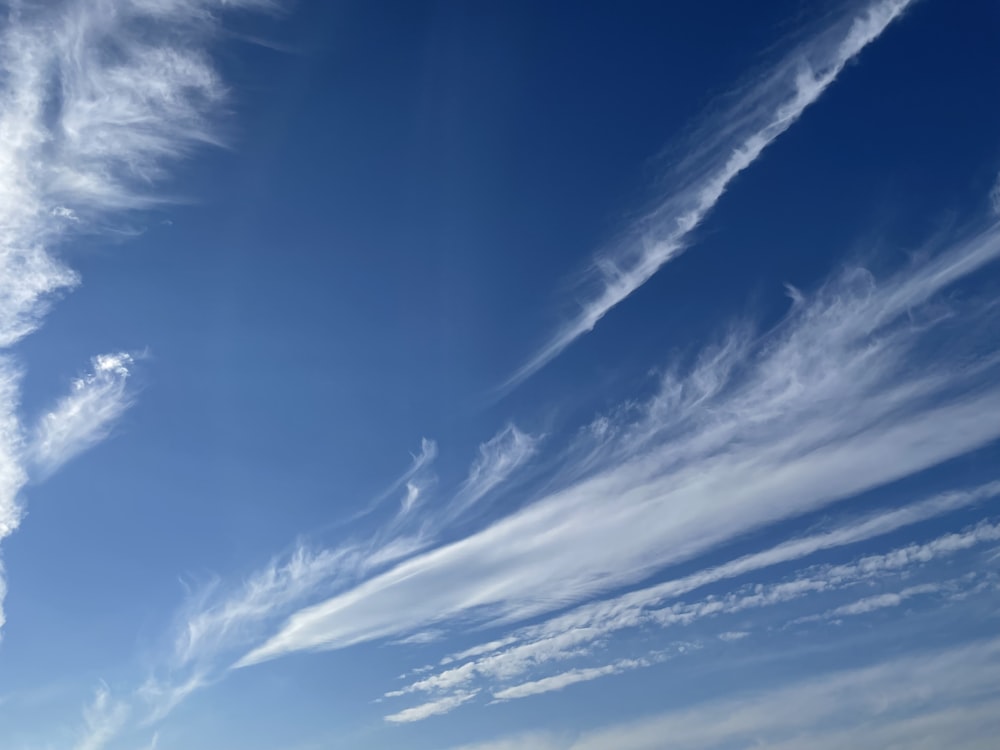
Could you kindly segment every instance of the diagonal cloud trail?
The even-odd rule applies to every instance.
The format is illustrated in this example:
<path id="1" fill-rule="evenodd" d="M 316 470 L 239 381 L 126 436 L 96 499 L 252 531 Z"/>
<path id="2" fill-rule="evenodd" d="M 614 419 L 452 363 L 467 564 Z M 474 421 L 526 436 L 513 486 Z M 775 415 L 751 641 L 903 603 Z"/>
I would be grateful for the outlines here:
<path id="1" fill-rule="evenodd" d="M 107 436 L 111 426 L 132 403 L 132 396 L 128 389 L 134 358 L 126 353 L 100 355 L 93 358 L 91 372 L 73 382 L 71 393 L 59 401 L 55 408 L 44 415 L 39 422 L 28 446 L 28 457 L 30 464 L 40 478 L 49 476 L 67 461 L 101 441 Z"/>
<path id="2" fill-rule="evenodd" d="M 150 725 L 163 719 L 192 694 L 221 680 L 234 652 L 260 642 L 288 613 L 302 607 L 307 601 L 350 586 L 379 570 L 424 550 L 438 539 L 442 530 L 500 488 L 535 455 L 541 437 L 521 431 L 511 422 L 479 447 L 466 478 L 440 513 L 420 507 L 421 513 L 410 514 L 405 507 L 368 540 L 345 542 L 333 548 L 312 549 L 299 542 L 289 554 L 275 558 L 235 588 L 226 588 L 217 581 L 191 597 L 177 617 L 173 651 L 136 693 L 149 710 L 143 724 Z M 413 482 L 424 482 L 438 451 L 435 442 L 424 438 L 408 469 L 360 513 L 369 513 Z M 419 530 L 413 531 L 412 524 L 419 524 Z"/>
<path id="3" fill-rule="evenodd" d="M 719 201 L 733 180 L 759 158 L 765 149 L 800 118 L 801 114 L 831 86 L 848 63 L 873 42 L 912 4 L 912 0 L 878 0 L 850 18 L 835 25 L 803 45 L 778 64 L 760 85 L 756 86 L 698 138 L 711 146 L 701 145 L 698 151 L 710 155 L 686 170 L 688 174 L 673 193 L 649 218 L 634 229 L 629 240 L 618 250 L 595 260 L 599 292 L 583 305 L 579 313 L 560 328 L 545 345 L 501 386 L 501 390 L 512 388 L 534 374 L 584 334 L 589 333 L 606 314 L 648 281 L 661 267 L 678 256 L 688 247 L 690 236 Z"/>
<path id="4" fill-rule="evenodd" d="M 710 568 L 607 599 L 596 600 L 542 622 L 518 629 L 504 639 L 478 645 L 440 660 L 441 669 L 385 696 L 395 697 L 414 692 L 459 687 L 484 676 L 508 678 L 544 661 L 564 659 L 585 645 L 604 640 L 619 630 L 636 626 L 652 618 L 664 625 L 689 619 L 697 609 L 683 603 L 679 608 L 666 605 L 666 601 L 718 582 L 733 579 L 783 563 L 796 561 L 821 551 L 839 548 L 889 533 L 973 505 L 1000 497 L 1000 480 L 967 490 L 953 491 L 898 507 L 821 533 L 795 538 Z M 853 565 L 815 566 L 806 578 L 819 578 L 825 585 L 809 587 L 783 585 L 772 588 L 796 595 L 856 581 L 884 572 L 898 572 L 917 562 L 921 563 L 1000 538 L 1000 527 L 987 525 L 944 536 L 927 543 L 899 548 L 888 554 L 863 557 Z M 755 596 L 763 591 L 749 586 Z"/>
<path id="5" fill-rule="evenodd" d="M 1000 392 L 995 379 L 1000 359 L 991 335 L 998 311 L 980 301 L 954 307 L 954 315 L 941 315 L 945 290 L 1000 257 L 1000 224 L 994 224 L 933 257 L 880 282 L 864 269 L 850 269 L 798 303 L 784 322 L 762 337 L 740 330 L 735 341 L 709 348 L 687 373 L 668 373 L 654 398 L 625 412 L 594 437 L 599 455 L 569 482 L 477 532 L 407 560 L 345 592 L 295 613 L 280 631 L 236 664 L 243 667 L 298 651 L 332 649 L 409 632 L 455 618 L 497 625 L 524 620 L 636 582 L 667 566 L 696 557 L 739 536 L 901 479 L 993 442 L 1000 436 Z"/>

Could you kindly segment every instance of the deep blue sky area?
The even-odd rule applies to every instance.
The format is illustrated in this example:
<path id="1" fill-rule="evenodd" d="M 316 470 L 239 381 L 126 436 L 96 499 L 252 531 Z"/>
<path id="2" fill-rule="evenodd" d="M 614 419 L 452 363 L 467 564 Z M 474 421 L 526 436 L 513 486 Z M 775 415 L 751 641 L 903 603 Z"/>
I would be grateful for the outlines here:
<path id="1" fill-rule="evenodd" d="M 998 323 L 1000 232 L 1000 6 L 991 0 L 515 2 L 296 2 L 124 0 L 114 12 L 97 0 L 4 6 L 0 64 L 0 449 L 0 747 L 16 750 L 609 749 L 767 747 L 981 747 L 1000 727 L 1000 591 Z M 55 262 L 79 275 L 69 285 Z"/>

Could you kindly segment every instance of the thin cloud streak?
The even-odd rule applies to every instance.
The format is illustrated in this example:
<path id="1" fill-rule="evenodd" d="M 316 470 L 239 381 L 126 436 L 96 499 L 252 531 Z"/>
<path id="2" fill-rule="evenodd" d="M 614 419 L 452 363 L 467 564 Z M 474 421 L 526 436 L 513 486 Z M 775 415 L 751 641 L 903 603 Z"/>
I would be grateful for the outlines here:
<path id="1" fill-rule="evenodd" d="M 149 727 L 163 720 L 192 694 L 211 685 L 212 681 L 205 673 L 195 671 L 183 681 L 161 682 L 151 678 L 142 684 L 135 694 L 149 710 L 147 714 L 139 724 L 143 727 Z"/>
<path id="2" fill-rule="evenodd" d="M 760 84 L 723 115 L 702 129 L 698 134 L 699 150 L 710 155 L 695 166 L 690 165 L 669 198 L 632 232 L 632 238 L 614 252 L 595 259 L 598 291 L 540 350 L 505 382 L 501 389 L 511 389 L 549 363 L 577 339 L 593 330 L 600 320 L 688 247 L 691 234 L 705 219 L 735 179 L 761 156 L 764 150 L 797 121 L 805 111 L 833 84 L 847 64 L 873 42 L 912 4 L 912 0 L 881 0 L 840 22 L 797 49 L 773 69 Z"/>
<path id="3" fill-rule="evenodd" d="M 609 600 L 592 603 L 546 622 L 516 631 L 506 645 L 474 660 L 433 674 L 384 695 L 388 699 L 413 693 L 467 690 L 475 683 L 503 683 L 551 664 L 587 655 L 596 644 L 604 643 L 621 631 L 651 625 L 660 628 L 687 627 L 699 621 L 781 605 L 861 586 L 880 585 L 911 580 L 919 568 L 939 560 L 953 560 L 956 555 L 1000 540 L 1000 525 L 984 523 L 960 533 L 947 534 L 922 544 L 911 544 L 885 553 L 866 556 L 846 564 L 813 566 L 799 571 L 793 576 L 775 583 L 747 583 L 729 593 L 663 606 L 666 600 L 697 587 L 706 577 L 698 574 Z M 861 615 L 882 608 L 898 606 L 917 595 L 946 592 L 954 596 L 976 590 L 981 564 L 967 576 L 947 582 L 907 585 L 900 590 L 863 598 L 820 614 L 794 618 L 790 624 L 798 625 L 825 619 Z M 617 671 L 603 667 L 583 672 L 589 681 Z M 561 683 L 542 677 L 537 688 Z"/>
<path id="4" fill-rule="evenodd" d="M 410 723 L 449 712 L 455 708 L 473 699 L 479 691 L 469 691 L 451 695 L 443 698 L 416 706 L 385 717 L 386 721 L 393 723 Z"/>
<path id="5" fill-rule="evenodd" d="M 462 515 L 499 486 L 536 454 L 539 441 L 538 437 L 523 432 L 511 423 L 488 441 L 479 446 L 479 455 L 470 468 L 468 476 L 459 489 L 446 512 L 446 521 Z"/>
<path id="6" fill-rule="evenodd" d="M 38 424 L 28 448 L 30 460 L 40 478 L 50 475 L 69 460 L 106 438 L 112 426 L 132 403 L 132 397 L 127 386 L 134 360 L 130 354 L 122 353 L 100 355 L 93 359 L 91 372 L 73 382 L 71 393 L 59 401 L 53 410 L 43 415 Z"/>
<path id="7" fill-rule="evenodd" d="M 387 500 L 398 494 L 401 490 L 405 490 L 402 505 L 404 513 L 408 508 L 407 499 L 411 507 L 415 502 L 423 484 L 422 477 L 437 457 L 438 451 L 436 442 L 424 437 L 421 441 L 421 449 L 419 453 L 412 456 L 411 463 L 407 470 L 367 504 L 364 508 L 353 515 L 349 520 L 353 522 L 371 514 Z"/>
<path id="8" fill-rule="evenodd" d="M 1000 390 L 996 386 L 996 354 L 989 332 L 996 321 L 990 306 L 972 303 L 943 315 L 937 294 L 1000 255 L 1000 227 L 992 226 L 922 264 L 914 264 L 879 284 L 867 270 L 848 270 L 798 304 L 778 327 L 761 338 L 739 328 L 719 347 L 709 347 L 687 372 L 668 372 L 655 396 L 595 434 L 597 459 L 588 456 L 583 477 L 470 536 L 415 557 L 343 594 L 295 614 L 276 636 L 238 662 L 244 666 L 295 651 L 333 648 L 404 633 L 463 614 L 494 625 L 538 615 L 615 587 L 629 585 L 667 565 L 693 558 L 744 533 L 880 486 L 985 445 L 1000 436 Z M 947 357 L 928 360 L 928 350 L 948 346 Z"/>
<path id="9" fill-rule="evenodd" d="M 570 670 L 536 680 L 521 683 L 493 692 L 494 702 L 502 702 L 529 697 L 550 692 L 559 691 L 576 684 L 651 666 L 664 661 L 669 658 L 667 654 L 660 653 L 636 659 L 620 659 L 610 664 L 598 667 L 582 668 Z"/>
<path id="10" fill-rule="evenodd" d="M 554 639 L 571 633 L 586 634 L 588 640 L 602 637 L 622 623 L 625 627 L 641 620 L 643 612 L 674 598 L 718 582 L 743 576 L 749 573 L 808 557 L 816 553 L 866 541 L 951 512 L 1000 496 L 1000 482 L 993 482 L 970 490 L 950 492 L 884 512 L 865 519 L 838 527 L 830 531 L 787 541 L 757 553 L 752 553 L 720 565 L 702 570 L 687 576 L 629 592 L 614 598 L 586 604 L 542 623 L 522 629 L 504 639 L 483 644 L 442 660 L 443 665 L 498 652 L 516 644 L 520 647 L 536 642 L 553 643 Z M 949 536 L 942 538 L 953 547 L 956 539 L 961 539 L 963 544 L 987 541 L 988 537 L 981 539 L 976 531 L 960 537 Z M 922 547 L 923 552 L 915 557 L 925 557 L 936 547 Z M 870 558 L 865 567 L 874 568 Z"/>
<path id="11" fill-rule="evenodd" d="M 236 587 L 225 588 L 216 580 L 192 593 L 175 618 L 171 647 L 133 696 L 146 712 L 139 725 L 146 727 L 153 726 L 164 719 L 193 694 L 218 682 L 225 677 L 227 660 L 236 652 L 260 641 L 264 634 L 290 610 L 319 595 L 326 595 L 356 578 L 374 554 L 366 547 L 345 544 L 339 548 L 314 550 L 298 543 L 289 554 L 276 557 Z"/>
<path id="12" fill-rule="evenodd" d="M 173 650 L 159 667 L 159 673 L 149 677 L 136 693 L 149 709 L 143 725 L 151 725 L 163 719 L 192 694 L 222 679 L 235 651 L 261 641 L 267 629 L 312 598 L 326 596 L 382 568 L 425 549 L 452 517 L 453 503 L 429 521 L 417 513 L 418 507 L 407 507 L 407 497 L 416 505 L 420 489 L 430 483 L 428 473 L 438 451 L 435 441 L 424 439 L 409 468 L 368 506 L 373 510 L 394 494 L 406 490 L 400 511 L 367 542 L 355 541 L 330 549 L 312 549 L 299 542 L 290 554 L 276 557 L 236 587 L 225 588 L 216 580 L 192 594 L 176 617 Z M 537 439 L 510 425 L 483 445 L 456 497 L 477 501 L 498 487 L 533 455 Z M 444 634 L 425 630 L 399 642 L 424 642 Z M 403 532 L 411 523 L 421 523 L 421 531 L 411 534 Z"/>
<path id="13" fill-rule="evenodd" d="M 299 545 L 288 557 L 273 559 L 267 566 L 250 577 L 235 591 L 217 601 L 213 586 L 191 601 L 181 619 L 182 624 L 175 644 L 174 654 L 178 664 L 185 665 L 253 640 L 256 627 L 301 601 L 325 584 L 352 569 L 356 562 L 356 550 L 352 547 L 315 551 Z"/>
<path id="14" fill-rule="evenodd" d="M 908 600 L 914 597 L 941 592 L 943 586 L 941 584 L 924 584 L 908 587 L 898 592 L 882 594 L 863 598 L 851 603 L 833 609 L 821 615 L 821 619 L 832 619 L 857 616 L 867 614 L 882 609 L 900 606 Z"/>
<path id="15" fill-rule="evenodd" d="M 118 735 L 128 719 L 129 709 L 125 703 L 114 699 L 106 685 L 101 684 L 97 690 L 92 704 L 85 709 L 84 714 L 85 731 L 78 743 L 74 745 L 74 750 L 101 750 L 114 738 Z"/>

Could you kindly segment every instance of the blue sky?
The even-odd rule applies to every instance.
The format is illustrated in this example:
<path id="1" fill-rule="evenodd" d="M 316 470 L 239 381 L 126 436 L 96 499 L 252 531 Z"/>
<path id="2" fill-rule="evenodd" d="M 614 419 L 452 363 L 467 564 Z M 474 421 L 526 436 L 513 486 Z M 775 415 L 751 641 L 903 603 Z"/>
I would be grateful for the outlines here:
<path id="1" fill-rule="evenodd" d="M 989 0 L 701 2 L 269 2 L 265 0 L 65 0 L 4 3 L 0 60 L 0 748 L 16 750 L 387 750 L 655 750 L 659 748 L 989 748 L 1000 729 L 1000 259 L 1000 10 Z"/>

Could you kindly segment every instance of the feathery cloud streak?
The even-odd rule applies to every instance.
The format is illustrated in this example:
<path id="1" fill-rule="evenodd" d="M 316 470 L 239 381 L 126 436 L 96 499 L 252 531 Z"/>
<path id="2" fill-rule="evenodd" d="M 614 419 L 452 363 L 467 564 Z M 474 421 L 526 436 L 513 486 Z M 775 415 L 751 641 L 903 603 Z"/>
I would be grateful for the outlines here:
<path id="1" fill-rule="evenodd" d="M 114 700 L 107 686 L 102 683 L 97 690 L 92 704 L 85 709 L 84 714 L 85 731 L 79 742 L 75 745 L 74 750 L 102 750 L 109 741 L 118 734 L 127 720 L 129 712 L 127 705 L 121 702 Z"/>
<path id="2" fill-rule="evenodd" d="M 357 552 L 350 547 L 314 552 L 299 546 L 285 559 L 277 559 L 245 581 L 239 589 L 219 601 L 213 601 L 213 586 L 189 603 L 175 646 L 175 659 L 180 666 L 196 662 L 202 657 L 254 640 L 254 627 L 301 601 L 320 586 L 331 581 L 338 574 L 357 564 Z"/>
<path id="3" fill-rule="evenodd" d="M 592 331 L 600 319 L 649 280 L 664 265 L 681 254 L 688 245 L 691 233 L 701 224 L 735 178 L 757 160 L 766 148 L 792 125 L 832 85 L 847 64 L 886 30 L 911 4 L 913 0 L 880 0 L 829 28 L 782 60 L 763 80 L 729 110 L 702 128 L 698 135 L 699 147 L 675 177 L 676 186 L 663 204 L 630 233 L 630 237 L 618 250 L 595 259 L 597 293 L 527 362 L 510 377 L 503 387 L 512 387 L 534 374 L 581 336 Z"/>
<path id="4" fill-rule="evenodd" d="M 372 513 L 386 500 L 398 494 L 402 490 L 406 490 L 402 502 L 402 509 L 404 513 L 411 509 L 420 494 L 421 488 L 426 482 L 424 475 L 437 457 L 438 450 L 436 442 L 426 438 L 422 438 L 420 452 L 412 457 L 410 467 L 388 487 L 371 500 L 366 507 L 350 518 L 352 522 Z"/>
<path id="5" fill-rule="evenodd" d="M 665 375 L 658 393 L 621 424 L 600 423 L 598 459 L 589 457 L 585 476 L 475 534 L 413 558 L 343 594 L 295 614 L 276 636 L 240 660 L 241 667 L 298 650 L 337 648 L 372 639 L 398 635 L 461 614 L 485 622 L 509 622 L 565 606 L 611 588 L 632 584 L 667 565 L 694 557 L 739 535 L 904 477 L 981 446 L 1000 436 L 1000 389 L 996 385 L 997 353 L 989 332 L 996 314 L 987 303 L 944 313 L 935 295 L 1000 255 L 1000 226 L 993 225 L 924 263 L 912 265 L 881 284 L 861 268 L 845 272 L 807 299 L 804 295 L 781 324 L 762 338 L 739 328 L 719 346 L 709 348 L 687 372 Z"/>
<path id="6" fill-rule="evenodd" d="M 406 505 L 411 486 L 426 486 L 432 480 L 427 476 L 438 451 L 435 441 L 422 439 L 420 452 L 414 455 L 407 470 L 369 504 L 363 516 L 406 488 L 401 510 L 367 542 L 358 540 L 327 549 L 312 549 L 299 542 L 288 555 L 276 557 L 236 587 L 224 588 L 219 580 L 193 593 L 177 616 L 171 653 L 135 693 L 148 709 L 144 725 L 160 721 L 193 693 L 221 680 L 235 650 L 259 643 L 276 622 L 308 601 L 356 583 L 368 574 L 426 548 L 438 532 L 470 506 L 495 489 L 534 455 L 538 438 L 520 431 L 516 426 L 510 424 L 481 446 L 467 477 L 440 513 L 430 509 L 420 515 Z M 427 642 L 441 634 L 429 631 L 413 635 L 407 642 Z M 420 532 L 406 531 L 413 523 L 420 524 Z M 433 713 L 446 710 L 438 705 Z"/>
<path id="7" fill-rule="evenodd" d="M 215 12 L 224 8 L 266 6 L 262 0 L 171 0 L 167 2 L 72 0 L 57 3 L 17 4 L 10 8 L 0 38 L 0 350 L 9 348 L 38 328 L 51 302 L 80 281 L 52 250 L 79 232 L 92 231 L 117 211 L 146 207 L 155 202 L 149 184 L 165 176 L 167 162 L 187 154 L 196 144 L 216 142 L 207 116 L 223 98 L 225 90 L 203 52 L 203 42 L 215 26 Z M 17 497 L 32 470 L 43 476 L 102 438 L 129 401 L 124 384 L 128 374 L 127 354 L 98 356 L 94 370 L 44 419 L 28 445 L 18 412 L 21 369 L 9 355 L 0 355 L 0 540 L 14 532 L 22 516 Z"/>
<path id="8" fill-rule="evenodd" d="M 28 449 L 31 461 L 42 477 L 50 474 L 67 461 L 104 439 L 107 435 L 111 426 L 132 403 L 131 395 L 127 389 L 127 383 L 133 363 L 132 355 L 125 353 L 99 355 L 93 359 L 91 372 L 73 382 L 72 391 L 39 421 Z"/>
<path id="9" fill-rule="evenodd" d="M 576 684 L 649 666 L 667 659 L 666 654 L 656 654 L 649 657 L 634 659 L 621 659 L 603 666 L 570 670 L 543 678 L 522 683 L 496 691 L 493 695 L 494 701 L 501 702 L 529 697 L 549 692 L 558 691 Z"/>
<path id="10" fill-rule="evenodd" d="M 966 491 L 949 492 L 932 498 L 883 512 L 866 519 L 840 526 L 830 531 L 786 541 L 775 546 L 686 576 L 632 591 L 613 598 L 586 604 L 541 623 L 521 629 L 502 640 L 483 644 L 442 660 L 443 665 L 505 650 L 507 654 L 536 649 L 540 644 L 557 645 L 558 639 L 573 634 L 573 642 L 579 645 L 581 634 L 588 641 L 603 637 L 619 627 L 628 627 L 642 620 L 646 611 L 671 599 L 709 585 L 787 562 L 798 560 L 820 552 L 872 539 L 980 502 L 1000 496 L 1000 482 L 994 482 Z M 933 544 L 906 548 L 911 551 L 903 560 L 898 551 L 892 559 L 905 562 L 911 559 L 923 560 L 951 549 L 961 549 L 988 539 L 979 530 L 958 536 L 949 535 Z M 866 558 L 865 569 L 874 570 L 876 558 Z M 837 576 L 843 577 L 845 570 L 838 569 Z"/>
<path id="11" fill-rule="evenodd" d="M 514 472 L 535 455 L 539 438 L 521 431 L 512 423 L 479 447 L 479 455 L 471 467 L 468 476 L 453 499 L 446 515 L 450 518 L 463 514 L 511 476 Z"/>
<path id="12" fill-rule="evenodd" d="M 496 686 L 550 665 L 588 654 L 593 647 L 621 631 L 646 626 L 665 628 L 690 625 L 701 620 L 781 605 L 864 585 L 884 585 L 911 582 L 920 568 L 940 559 L 953 561 L 957 555 L 1000 540 L 1000 525 L 984 523 L 962 532 L 944 535 L 923 544 L 912 544 L 880 554 L 869 555 L 845 564 L 812 566 L 776 583 L 747 583 L 727 593 L 663 606 L 665 601 L 710 581 L 712 569 L 605 601 L 594 602 L 540 624 L 517 630 L 499 646 L 489 645 L 479 649 L 474 660 L 450 667 L 460 656 L 441 660 L 448 668 L 386 694 L 387 699 L 413 693 L 467 690 L 479 683 Z M 793 624 L 857 615 L 902 604 L 905 600 L 922 594 L 969 592 L 982 583 L 976 579 L 984 570 L 983 562 L 971 562 L 971 576 L 950 581 L 910 585 L 897 591 L 864 598 L 822 613 L 794 619 Z M 563 687 L 561 680 L 544 678 L 530 682 L 532 694 Z M 605 667 L 585 669 L 583 679 L 591 680 L 622 670 Z M 628 662 L 627 668 L 649 666 L 647 662 Z M 494 696 L 519 694 L 504 687 Z M 995 568 L 994 563 L 985 563 L 985 567 Z"/>

